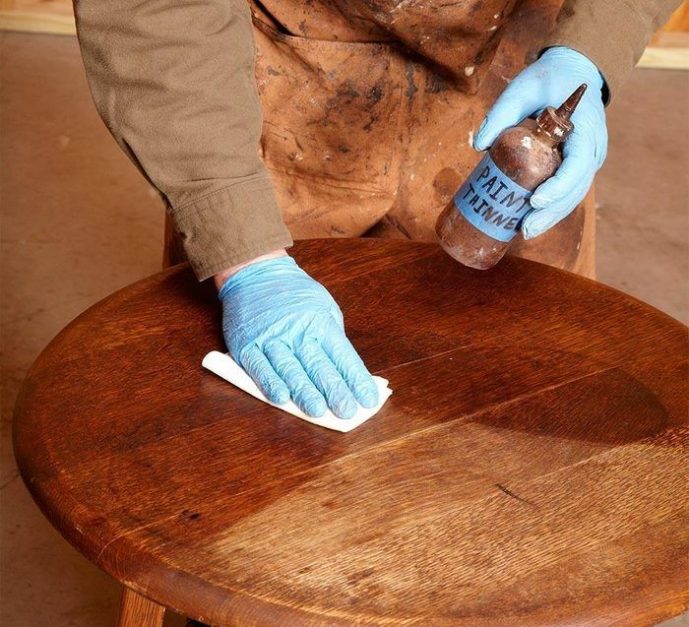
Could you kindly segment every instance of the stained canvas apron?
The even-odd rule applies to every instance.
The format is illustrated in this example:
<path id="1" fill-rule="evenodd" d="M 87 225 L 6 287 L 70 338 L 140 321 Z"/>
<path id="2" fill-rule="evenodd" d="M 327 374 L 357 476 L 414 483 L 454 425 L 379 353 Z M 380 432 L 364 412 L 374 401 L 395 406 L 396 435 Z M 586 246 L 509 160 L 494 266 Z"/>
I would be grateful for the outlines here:
<path id="1" fill-rule="evenodd" d="M 471 147 L 472 133 L 504 86 L 525 64 L 533 60 L 558 11 L 560 0 L 533 1 L 497 0 L 323 0 L 250 0 L 257 44 L 257 83 L 264 114 L 261 152 L 275 182 L 284 218 L 295 238 L 374 235 L 434 241 L 434 220 L 480 157 Z M 593 275 L 593 202 L 587 203 L 545 235 L 529 242 L 518 241 L 512 252 L 582 274 Z"/>

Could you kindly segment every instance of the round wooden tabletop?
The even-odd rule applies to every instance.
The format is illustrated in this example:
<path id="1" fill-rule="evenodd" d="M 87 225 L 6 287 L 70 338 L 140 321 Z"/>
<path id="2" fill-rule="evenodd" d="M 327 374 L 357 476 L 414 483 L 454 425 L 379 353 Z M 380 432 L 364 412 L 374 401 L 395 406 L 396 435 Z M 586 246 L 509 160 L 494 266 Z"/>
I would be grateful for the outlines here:
<path id="1" fill-rule="evenodd" d="M 198 284 L 187 267 L 179 266 L 117 292 L 77 318 L 45 349 L 28 374 L 16 408 L 15 449 L 24 479 L 49 520 L 90 560 L 131 588 L 161 604 L 217 625 L 644 625 L 681 612 L 689 603 L 689 446 L 686 327 L 647 305 L 595 282 L 521 259 L 508 258 L 487 274 L 465 269 L 431 244 L 370 240 L 314 240 L 297 244 L 292 253 L 307 271 L 325 284 L 342 307 L 349 336 L 372 371 L 389 379 L 394 394 L 378 415 L 348 435 L 316 427 L 258 402 L 200 367 L 205 352 L 223 348 L 217 302 L 211 286 Z"/>

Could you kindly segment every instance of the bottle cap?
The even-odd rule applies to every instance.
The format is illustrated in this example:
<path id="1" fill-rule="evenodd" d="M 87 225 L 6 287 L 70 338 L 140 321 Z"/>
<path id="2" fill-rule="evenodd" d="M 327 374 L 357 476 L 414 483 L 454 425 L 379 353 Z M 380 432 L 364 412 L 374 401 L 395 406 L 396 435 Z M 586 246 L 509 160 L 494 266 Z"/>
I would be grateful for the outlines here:
<path id="1" fill-rule="evenodd" d="M 548 107 L 537 117 L 536 121 L 540 130 L 560 142 L 564 141 L 574 128 L 573 124 L 570 120 L 571 115 L 581 99 L 587 88 L 587 84 L 583 83 L 557 108 Z"/>

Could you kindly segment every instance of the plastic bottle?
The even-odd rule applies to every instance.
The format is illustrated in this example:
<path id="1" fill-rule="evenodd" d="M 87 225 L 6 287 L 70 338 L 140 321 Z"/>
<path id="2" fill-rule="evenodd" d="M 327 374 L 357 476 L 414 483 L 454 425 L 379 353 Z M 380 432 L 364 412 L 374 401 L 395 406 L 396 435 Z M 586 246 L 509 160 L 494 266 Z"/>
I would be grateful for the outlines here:
<path id="1" fill-rule="evenodd" d="M 562 162 L 561 145 L 574 128 L 569 118 L 586 90 L 586 84 L 582 84 L 559 108 L 548 107 L 534 119 L 526 119 L 518 125 L 505 130 L 496 140 L 452 200 L 440 215 L 436 223 L 436 233 L 445 251 L 466 266 L 484 270 L 493 267 L 504 255 L 519 230 L 524 217 L 532 210 L 529 200 L 534 189 L 553 175 Z"/>

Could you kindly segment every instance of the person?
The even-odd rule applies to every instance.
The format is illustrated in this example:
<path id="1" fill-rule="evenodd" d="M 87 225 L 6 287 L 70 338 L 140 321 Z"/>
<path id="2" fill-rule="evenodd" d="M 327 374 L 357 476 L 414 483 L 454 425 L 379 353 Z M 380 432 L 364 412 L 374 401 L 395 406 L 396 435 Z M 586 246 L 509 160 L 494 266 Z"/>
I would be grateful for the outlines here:
<path id="1" fill-rule="evenodd" d="M 346 336 L 341 311 L 326 289 L 303 271 L 287 253 L 293 237 L 382 235 L 432 240 L 432 223 L 478 159 L 477 151 L 488 148 L 501 131 L 549 105 L 558 105 L 582 82 L 589 87 L 573 118 L 575 130 L 564 145 L 562 167 L 532 195 L 533 212 L 525 219 L 517 253 L 581 272 L 586 250 L 590 273 L 592 214 L 580 205 L 607 153 L 605 105 L 614 96 L 653 33 L 679 3 L 675 0 L 567 0 L 561 8 L 559 0 L 468 0 L 460 3 L 441 0 L 196 0 L 177 4 L 164 0 L 79 0 L 75 5 L 79 41 L 92 94 L 100 114 L 122 148 L 162 196 L 198 280 L 214 277 L 223 310 L 223 329 L 228 349 L 271 401 L 281 404 L 291 398 L 304 412 L 317 417 L 329 408 L 343 419 L 377 403 L 377 391 L 369 372 Z M 472 131 L 494 101 L 476 133 Z"/>

